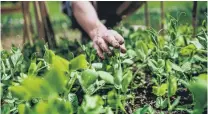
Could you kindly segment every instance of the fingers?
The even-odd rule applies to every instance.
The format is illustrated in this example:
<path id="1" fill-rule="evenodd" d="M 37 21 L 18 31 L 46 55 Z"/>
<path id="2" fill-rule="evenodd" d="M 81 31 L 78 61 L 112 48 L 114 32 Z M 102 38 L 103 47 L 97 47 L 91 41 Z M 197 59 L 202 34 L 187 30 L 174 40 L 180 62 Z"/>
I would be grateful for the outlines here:
<path id="1" fill-rule="evenodd" d="M 101 37 L 96 36 L 96 38 L 94 38 L 93 42 L 93 46 L 96 50 L 98 55 L 101 59 L 105 59 L 104 58 L 103 52 L 105 52 L 109 55 L 111 55 L 111 52 L 107 44 L 109 43 L 110 44 L 115 48 L 120 48 L 120 50 L 123 54 L 124 52 L 125 54 L 126 50 L 124 43 L 124 40 L 122 36 L 115 31 L 113 30 L 108 30 L 105 35 L 104 35 Z"/>
<path id="2" fill-rule="evenodd" d="M 122 53 L 126 53 L 126 49 L 124 44 L 123 44 L 121 45 L 120 46 L 120 50 Z"/>
<path id="3" fill-rule="evenodd" d="M 118 48 L 120 47 L 118 42 L 110 31 L 109 31 L 103 36 L 105 37 L 103 37 L 105 41 L 112 45 L 113 47 Z"/>
<path id="4" fill-rule="evenodd" d="M 96 50 L 98 55 L 101 59 L 104 59 L 104 56 L 102 51 L 99 46 L 98 46 L 96 42 L 95 43 L 94 41 L 93 46 Z"/>
<path id="5" fill-rule="evenodd" d="M 96 44 L 97 42 L 97 44 L 100 48 L 101 49 L 103 50 L 101 51 L 108 53 L 108 55 L 111 55 L 110 48 L 109 50 L 108 46 L 104 40 L 105 39 L 99 38 L 98 37 Z"/>
<path id="6" fill-rule="evenodd" d="M 113 30 L 110 30 L 114 36 L 115 38 L 119 43 L 121 46 L 124 42 L 124 38 L 117 32 Z"/>

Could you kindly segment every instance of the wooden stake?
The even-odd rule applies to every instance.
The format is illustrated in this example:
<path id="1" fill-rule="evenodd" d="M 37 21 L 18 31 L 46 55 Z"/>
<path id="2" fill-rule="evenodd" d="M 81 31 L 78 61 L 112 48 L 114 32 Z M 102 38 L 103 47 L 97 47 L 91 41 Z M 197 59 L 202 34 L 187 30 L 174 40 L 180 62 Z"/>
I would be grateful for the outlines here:
<path id="1" fill-rule="evenodd" d="M 148 5 L 147 0 L 144 4 L 144 8 L 145 18 L 145 24 L 148 29 L 149 26 L 149 16 Z"/>
<path id="2" fill-rule="evenodd" d="M 31 25 L 32 27 L 31 22 L 31 18 L 29 10 L 29 2 L 27 1 L 23 1 L 22 4 L 22 10 L 24 18 L 24 34 L 23 45 L 27 39 L 28 39 L 31 46 L 33 46 L 32 32 Z"/>
<path id="3" fill-rule="evenodd" d="M 41 15 L 41 13 L 38 1 L 34 1 L 33 3 L 35 12 L 36 26 L 37 24 L 38 37 L 43 40 L 46 41 L 47 41 L 47 38 L 45 37 L 44 26 L 43 21 Z"/>
<path id="4" fill-rule="evenodd" d="M 164 2 L 162 1 L 160 2 L 161 16 L 161 25 L 160 29 L 162 29 L 161 34 L 164 35 L 164 20 L 165 22 L 164 17 Z"/>
<path id="5" fill-rule="evenodd" d="M 49 48 L 55 48 L 56 46 L 56 42 L 53 29 L 52 28 L 52 27 L 49 17 L 47 9 L 44 1 L 39 1 L 39 5 L 41 10 L 41 15 L 44 25 L 45 35 L 47 39 L 49 46 Z"/>
<path id="6" fill-rule="evenodd" d="M 193 33 L 192 37 L 194 38 L 196 34 L 196 30 L 197 26 L 196 27 L 197 23 L 196 19 L 197 11 L 197 1 L 194 1 L 193 3 L 192 16 L 192 23 L 193 29 Z"/>

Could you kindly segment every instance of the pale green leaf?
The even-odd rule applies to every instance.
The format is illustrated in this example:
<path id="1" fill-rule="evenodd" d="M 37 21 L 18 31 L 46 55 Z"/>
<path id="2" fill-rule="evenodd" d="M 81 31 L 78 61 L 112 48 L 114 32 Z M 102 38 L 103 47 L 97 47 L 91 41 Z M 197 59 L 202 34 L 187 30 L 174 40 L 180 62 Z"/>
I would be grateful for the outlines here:
<path id="1" fill-rule="evenodd" d="M 114 84 L 114 78 L 110 73 L 103 71 L 98 71 L 97 73 L 99 74 L 100 78 L 104 80 L 106 82 L 112 84 Z"/>

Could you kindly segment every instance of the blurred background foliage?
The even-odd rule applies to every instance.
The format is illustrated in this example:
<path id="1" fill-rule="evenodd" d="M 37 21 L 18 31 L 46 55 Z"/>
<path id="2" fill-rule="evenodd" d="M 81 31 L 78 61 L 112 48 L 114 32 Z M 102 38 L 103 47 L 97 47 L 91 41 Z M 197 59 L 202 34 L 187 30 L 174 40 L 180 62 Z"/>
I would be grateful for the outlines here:
<path id="1" fill-rule="evenodd" d="M 17 45 L 21 45 L 23 33 L 23 26 L 24 22 L 23 15 L 21 12 L 16 12 L 18 13 L 1 14 L 1 31 L 2 45 L 4 49 L 9 49 L 12 43 L 16 44 Z M 62 38 L 73 39 L 80 38 L 80 33 L 78 30 L 74 30 L 70 29 L 71 23 L 70 19 L 65 15 L 61 12 L 61 2 L 59 1 L 48 1 L 46 2 L 49 13 L 50 18 L 55 33 L 55 37 L 58 38 Z M 179 17 L 180 14 L 179 22 L 191 25 L 192 21 L 192 14 L 193 2 L 191 1 L 166 1 L 164 2 L 164 6 L 165 18 L 167 14 L 169 14 L 174 17 Z M 149 1 L 148 4 L 149 15 L 150 23 L 150 27 L 155 28 L 153 29 L 159 30 L 161 17 L 160 16 L 161 11 L 160 10 L 160 1 L 154 1 L 156 2 Z M 143 6 L 131 15 L 123 20 L 123 24 L 137 25 L 141 25 L 143 26 L 145 25 L 144 14 L 144 4 Z M 207 2 L 205 1 L 200 1 L 199 3 L 198 1 L 197 12 L 197 24 L 200 25 L 205 18 L 207 14 L 205 13 L 207 10 Z M 30 10 L 32 17 L 32 21 L 33 25 L 35 25 L 34 8 L 32 2 L 30 4 Z M 5 2 L 1 2 L 1 6 L 11 6 L 18 3 Z"/>

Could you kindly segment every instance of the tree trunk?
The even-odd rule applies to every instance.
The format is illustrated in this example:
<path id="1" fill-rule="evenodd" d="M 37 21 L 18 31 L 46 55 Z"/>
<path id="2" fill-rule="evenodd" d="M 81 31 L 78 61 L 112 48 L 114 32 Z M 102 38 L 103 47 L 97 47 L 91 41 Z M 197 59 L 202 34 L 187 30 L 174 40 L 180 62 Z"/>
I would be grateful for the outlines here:
<path id="1" fill-rule="evenodd" d="M 148 5 L 147 0 L 144 4 L 144 8 L 145 18 L 145 24 L 148 29 L 149 26 L 149 16 Z"/>
<path id="2" fill-rule="evenodd" d="M 192 20 L 193 32 L 193 36 L 192 37 L 194 38 L 196 34 L 196 30 L 197 26 L 196 28 L 197 22 L 196 22 L 197 8 L 197 1 L 194 1 L 193 3 L 192 16 Z"/>
<path id="3" fill-rule="evenodd" d="M 164 2 L 162 1 L 160 2 L 161 16 L 161 24 L 160 29 L 162 30 L 161 33 L 163 36 L 164 34 L 164 20 L 165 22 L 164 17 Z"/>

